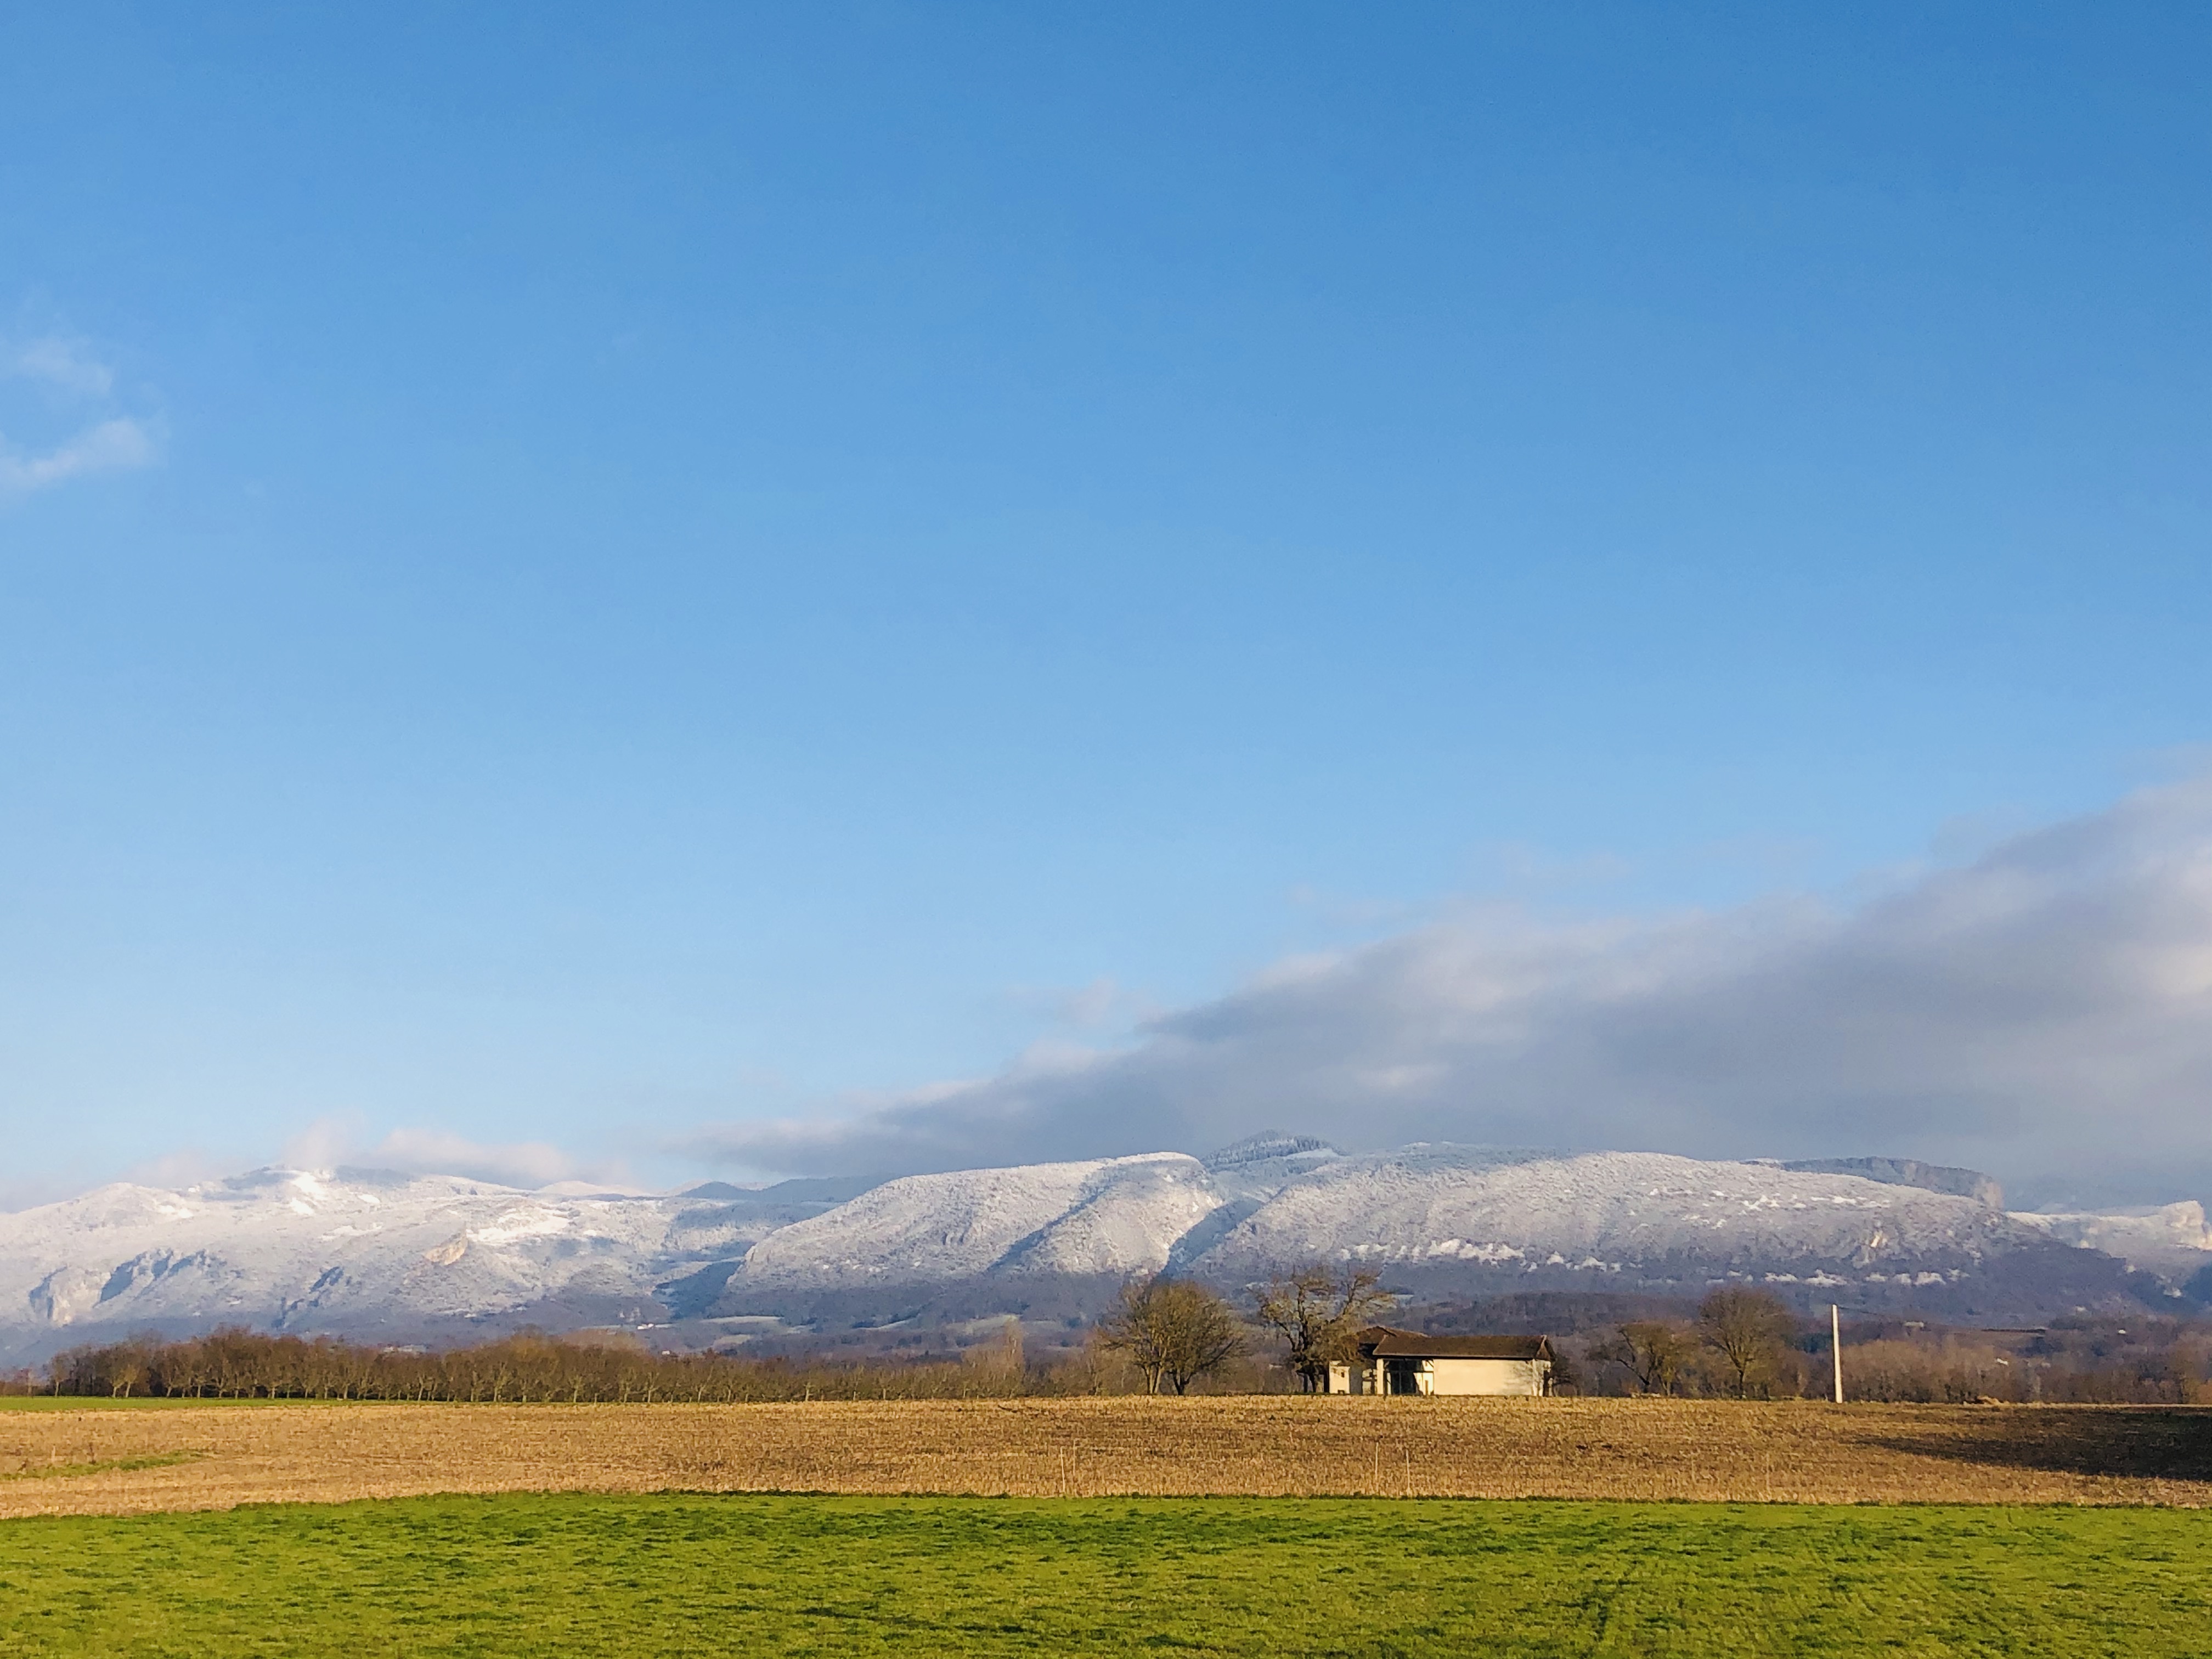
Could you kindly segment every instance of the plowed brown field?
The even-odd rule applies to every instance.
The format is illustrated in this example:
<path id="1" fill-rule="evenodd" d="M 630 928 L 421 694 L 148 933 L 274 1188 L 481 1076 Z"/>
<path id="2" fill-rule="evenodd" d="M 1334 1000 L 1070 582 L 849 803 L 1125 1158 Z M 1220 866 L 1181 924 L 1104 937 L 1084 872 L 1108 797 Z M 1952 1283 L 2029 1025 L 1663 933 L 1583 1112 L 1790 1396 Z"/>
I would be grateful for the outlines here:
<path id="1" fill-rule="evenodd" d="M 2212 1499 L 2212 1411 L 2154 1408 L 1911 1407 L 1632 1400 L 1407 1400 L 1210 1397 L 696 1406 L 359 1405 L 0 1413 L 0 1516 L 229 1507 L 239 1504 L 507 1491 L 814 1491 L 861 1494 L 1538 1497 L 1733 1501 L 2204 1504 Z"/>

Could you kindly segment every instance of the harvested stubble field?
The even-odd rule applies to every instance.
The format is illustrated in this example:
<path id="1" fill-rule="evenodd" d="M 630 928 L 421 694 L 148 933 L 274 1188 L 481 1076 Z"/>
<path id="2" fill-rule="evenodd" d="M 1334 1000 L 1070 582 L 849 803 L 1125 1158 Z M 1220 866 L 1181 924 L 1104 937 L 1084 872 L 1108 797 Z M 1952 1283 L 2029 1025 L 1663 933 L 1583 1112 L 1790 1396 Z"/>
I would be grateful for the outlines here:
<path id="1" fill-rule="evenodd" d="M 2189 1408 L 1913 1407 L 1637 1400 L 1407 1400 L 1127 1397 L 713 1406 L 485 1406 L 398 1404 L 0 1413 L 0 1516 L 109 1514 L 461 1492 L 796 1492 L 1073 1498 L 1151 1496 L 1530 1498 L 1814 1503 L 2123 1504 L 2203 1507 L 2212 1496 L 2212 1411 Z"/>

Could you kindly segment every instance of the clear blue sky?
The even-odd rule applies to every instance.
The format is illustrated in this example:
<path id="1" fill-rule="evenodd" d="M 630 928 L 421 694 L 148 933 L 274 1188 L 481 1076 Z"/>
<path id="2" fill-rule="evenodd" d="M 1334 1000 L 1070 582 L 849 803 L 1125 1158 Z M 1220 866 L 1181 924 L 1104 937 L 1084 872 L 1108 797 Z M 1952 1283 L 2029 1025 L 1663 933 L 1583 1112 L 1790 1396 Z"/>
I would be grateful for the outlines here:
<path id="1" fill-rule="evenodd" d="M 668 1179 L 672 1135 L 996 1068 L 1030 1043 L 1218 994 L 1267 963 L 1502 891 L 1599 914 L 1823 890 L 2018 826 L 2094 809 L 2212 738 L 2210 13 L 2201 6 L 795 6 L 190 8 L 15 6 L 0 42 L 0 1048 L 1 1184 L 44 1192 L 185 1147 L 227 1165 L 265 1159 L 312 1120 L 557 1144 Z M 1128 994 L 1088 1028 L 1066 995 L 1106 978 Z"/>

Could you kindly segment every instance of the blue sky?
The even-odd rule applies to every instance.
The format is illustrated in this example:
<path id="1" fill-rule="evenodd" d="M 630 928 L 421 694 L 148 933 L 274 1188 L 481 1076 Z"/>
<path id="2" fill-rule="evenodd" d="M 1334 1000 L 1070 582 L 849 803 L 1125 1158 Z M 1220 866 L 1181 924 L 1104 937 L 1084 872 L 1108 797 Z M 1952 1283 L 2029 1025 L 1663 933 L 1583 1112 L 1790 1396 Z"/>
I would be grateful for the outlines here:
<path id="1" fill-rule="evenodd" d="M 766 1173 L 752 1124 L 829 1122 L 1055 1054 L 1126 1047 L 1285 963 L 1371 947 L 1504 904 L 1551 927 L 1807 901 L 1838 912 L 2201 768 L 2212 726 L 2207 17 L 2192 7 L 1164 7 L 153 8 L 17 8 L 0 64 L 0 1111 L 15 1202 L 136 1169 L 230 1168 L 294 1152 L 549 1145 L 533 1170 Z"/>

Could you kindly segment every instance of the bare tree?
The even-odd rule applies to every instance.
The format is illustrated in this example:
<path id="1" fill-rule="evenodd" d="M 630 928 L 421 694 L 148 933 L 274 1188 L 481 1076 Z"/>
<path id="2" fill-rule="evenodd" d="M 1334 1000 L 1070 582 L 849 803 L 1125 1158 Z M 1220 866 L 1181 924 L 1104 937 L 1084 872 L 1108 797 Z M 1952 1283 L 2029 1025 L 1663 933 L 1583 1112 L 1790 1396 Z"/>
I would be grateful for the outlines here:
<path id="1" fill-rule="evenodd" d="M 1626 1372 L 1635 1392 L 1649 1395 L 1673 1395 L 1694 1346 L 1691 1335 L 1678 1326 L 1662 1322 L 1632 1322 L 1619 1326 L 1613 1334 L 1594 1347 L 1590 1357 L 1601 1362 L 1619 1365 Z"/>
<path id="2" fill-rule="evenodd" d="M 1247 1337 L 1228 1304 L 1211 1290 L 1190 1281 L 1158 1279 L 1142 1285 L 1133 1281 L 1125 1286 L 1115 1307 L 1099 1324 L 1099 1340 L 1107 1348 L 1125 1353 L 1146 1380 L 1149 1393 L 1160 1394 L 1164 1384 L 1182 1395 L 1192 1383 L 1248 1351 Z"/>
<path id="3" fill-rule="evenodd" d="M 1355 1357 L 1355 1340 L 1358 1330 L 1395 1304 L 1396 1296 L 1379 1289 L 1379 1274 L 1366 1269 L 1349 1269 L 1341 1275 L 1325 1265 L 1315 1264 L 1267 1283 L 1255 1292 L 1255 1311 L 1260 1321 L 1277 1332 L 1287 1344 L 1287 1363 L 1308 1393 L 1325 1387 L 1330 1364 L 1347 1362 Z"/>
<path id="4" fill-rule="evenodd" d="M 991 1377 L 995 1383 L 1007 1383 L 1023 1377 L 1026 1368 L 1021 1322 L 1018 1317 L 1009 1316 L 1003 1320 L 995 1338 L 967 1349 L 963 1356 L 963 1363 Z"/>
<path id="5" fill-rule="evenodd" d="M 1741 1398 L 1747 1395 L 1753 1377 L 1762 1377 L 1770 1369 L 1777 1351 L 1796 1333 L 1796 1322 L 1785 1306 L 1771 1293 L 1732 1285 L 1714 1291 L 1701 1304 L 1698 1314 L 1699 1332 L 1706 1344 L 1717 1351 L 1734 1374 L 1736 1395 Z"/>

